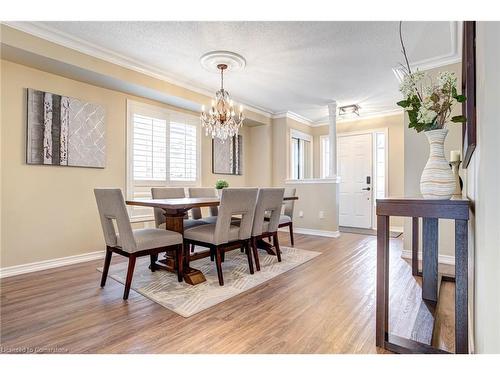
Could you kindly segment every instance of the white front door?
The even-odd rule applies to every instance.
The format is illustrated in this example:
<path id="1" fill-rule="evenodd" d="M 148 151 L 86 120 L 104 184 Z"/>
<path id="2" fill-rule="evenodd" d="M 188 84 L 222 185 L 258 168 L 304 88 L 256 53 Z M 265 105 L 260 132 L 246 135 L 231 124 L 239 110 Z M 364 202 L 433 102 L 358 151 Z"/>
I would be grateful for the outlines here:
<path id="1" fill-rule="evenodd" d="M 339 225 L 342 226 L 362 228 L 372 228 L 372 222 L 372 134 L 360 134 L 354 135 L 338 136 L 339 173 L 341 178 L 339 198 Z"/>

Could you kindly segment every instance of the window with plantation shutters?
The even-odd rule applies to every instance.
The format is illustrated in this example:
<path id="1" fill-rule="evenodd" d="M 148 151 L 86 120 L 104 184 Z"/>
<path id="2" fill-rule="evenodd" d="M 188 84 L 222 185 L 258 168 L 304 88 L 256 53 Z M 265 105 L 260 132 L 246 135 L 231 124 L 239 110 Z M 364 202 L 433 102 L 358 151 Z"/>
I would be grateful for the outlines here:
<path id="1" fill-rule="evenodd" d="M 191 186 L 198 185 L 200 172 L 200 143 L 199 118 L 190 115 L 158 107 L 132 101 L 127 101 L 128 115 L 127 139 L 128 143 L 127 152 L 127 197 L 132 199 L 151 198 L 151 187 L 158 186 Z M 153 218 L 152 209 L 135 206 L 129 208 L 132 219 L 146 221 Z"/>

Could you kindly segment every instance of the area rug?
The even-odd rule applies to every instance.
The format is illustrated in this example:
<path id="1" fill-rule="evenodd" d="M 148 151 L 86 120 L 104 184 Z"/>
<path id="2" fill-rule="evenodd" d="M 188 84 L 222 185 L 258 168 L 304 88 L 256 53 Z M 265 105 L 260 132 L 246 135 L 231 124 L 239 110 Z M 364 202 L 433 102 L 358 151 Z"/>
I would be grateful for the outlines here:
<path id="1" fill-rule="evenodd" d="M 322 253 L 287 247 L 281 247 L 282 253 L 282 262 L 278 262 L 276 257 L 259 250 L 259 255 L 261 270 L 251 275 L 248 270 L 248 263 L 246 255 L 237 250 L 226 253 L 224 262 L 222 266 L 224 279 L 224 286 L 219 286 L 215 264 L 208 257 L 191 262 L 191 267 L 201 270 L 206 278 L 206 282 L 193 286 L 186 283 L 178 283 L 176 274 L 163 271 L 150 272 L 149 267 L 149 257 L 142 257 L 137 260 L 132 283 L 132 289 L 155 302 L 184 317 L 189 317 L 255 287 L 296 267 L 305 263 Z M 121 262 L 110 267 L 108 276 L 123 284 L 126 276 L 127 262 Z M 102 268 L 97 269 L 102 272 Z"/>

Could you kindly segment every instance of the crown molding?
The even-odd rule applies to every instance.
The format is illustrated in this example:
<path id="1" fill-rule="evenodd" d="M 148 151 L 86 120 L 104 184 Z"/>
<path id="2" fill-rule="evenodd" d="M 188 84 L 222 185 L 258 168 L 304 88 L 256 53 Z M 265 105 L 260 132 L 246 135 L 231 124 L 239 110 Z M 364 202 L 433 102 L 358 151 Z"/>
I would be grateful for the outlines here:
<path id="1" fill-rule="evenodd" d="M 313 122 L 309 119 L 296 113 L 289 111 L 283 111 L 285 112 L 280 112 L 272 114 L 272 119 L 287 118 L 291 119 L 304 124 L 308 126 L 312 126 Z"/>
<path id="2" fill-rule="evenodd" d="M 461 62 L 462 48 L 462 21 L 450 21 L 450 52 L 446 54 L 410 63 L 410 67 L 414 70 L 418 70 L 423 71 L 436 68 L 443 66 Z M 402 82 L 404 75 L 400 66 L 392 68 L 394 74 L 399 82 Z"/>
<path id="3" fill-rule="evenodd" d="M 0 23 L 12 28 L 79 52 L 105 61 L 143 74 L 175 85 L 206 96 L 211 97 L 215 94 L 207 88 L 201 88 L 186 82 L 173 78 L 165 71 L 157 67 L 149 65 L 84 40 L 35 21 L 2 21 Z M 274 111 L 255 105 L 245 103 L 235 98 L 235 100 L 243 105 L 245 109 L 264 116 L 268 118 L 272 117 Z"/>

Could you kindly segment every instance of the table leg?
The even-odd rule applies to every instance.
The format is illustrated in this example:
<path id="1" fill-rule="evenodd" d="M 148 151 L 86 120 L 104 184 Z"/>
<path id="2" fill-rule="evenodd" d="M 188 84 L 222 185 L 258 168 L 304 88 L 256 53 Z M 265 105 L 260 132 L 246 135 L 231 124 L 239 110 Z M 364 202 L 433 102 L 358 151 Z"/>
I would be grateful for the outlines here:
<path id="1" fill-rule="evenodd" d="M 183 263 L 184 267 L 183 271 L 184 277 L 184 281 L 189 284 L 194 285 L 207 281 L 205 277 L 201 271 L 190 267 L 189 265 L 190 255 L 189 249 L 184 249 L 184 261 Z M 183 234 L 183 222 L 185 215 L 185 211 L 178 211 L 174 212 L 165 212 L 166 222 L 166 229 L 177 232 Z M 164 269 L 169 270 L 167 271 L 175 272 L 175 262 L 172 257 L 176 255 L 167 253 L 166 254 L 165 260 L 159 261 L 165 264 Z"/>
<path id="2" fill-rule="evenodd" d="M 419 244 L 419 218 L 417 217 L 413 217 L 412 220 L 412 275 L 415 276 L 419 276 L 418 264 L 419 264 L 418 256 Z"/>
<path id="3" fill-rule="evenodd" d="M 270 243 L 265 241 L 261 238 L 256 240 L 257 246 L 260 249 L 262 249 L 266 251 L 269 255 L 274 255 L 274 256 L 278 255 L 276 254 L 274 246 Z"/>
<path id="4" fill-rule="evenodd" d="M 389 284 L 389 216 L 385 216 L 377 215 L 377 273 L 376 306 L 376 345 L 379 347 L 384 347 L 388 334 Z"/>
<path id="5" fill-rule="evenodd" d="M 423 264 L 422 277 L 422 297 L 423 299 L 437 303 L 438 297 L 438 218 L 423 218 L 423 253 L 422 260 Z"/>
<path id="6" fill-rule="evenodd" d="M 456 259 L 455 272 L 456 283 L 455 286 L 455 352 L 461 354 L 468 353 L 468 228 L 466 220 L 455 220 L 455 261 Z"/>

